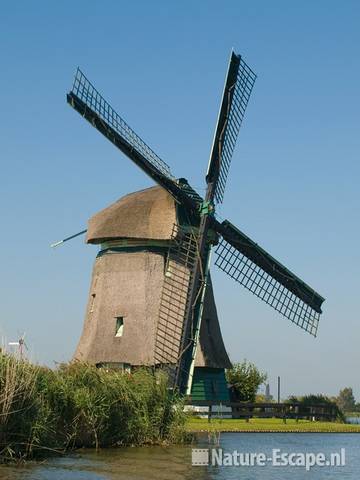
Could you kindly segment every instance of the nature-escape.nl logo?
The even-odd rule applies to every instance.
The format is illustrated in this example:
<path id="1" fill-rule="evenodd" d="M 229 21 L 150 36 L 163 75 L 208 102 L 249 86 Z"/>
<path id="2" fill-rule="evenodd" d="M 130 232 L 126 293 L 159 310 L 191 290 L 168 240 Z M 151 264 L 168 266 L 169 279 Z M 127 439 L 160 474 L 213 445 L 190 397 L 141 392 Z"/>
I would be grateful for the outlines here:
<path id="1" fill-rule="evenodd" d="M 270 465 L 276 467 L 303 467 L 307 471 L 316 466 L 321 467 L 340 467 L 345 466 L 346 460 L 345 449 L 341 447 L 340 451 L 328 454 L 321 452 L 285 452 L 280 449 L 272 449 L 269 455 L 264 452 L 240 452 L 237 450 L 230 452 L 226 452 L 220 448 L 213 448 L 211 449 L 192 449 L 192 465 L 197 466 L 250 467 L 254 466 L 263 467 Z"/>

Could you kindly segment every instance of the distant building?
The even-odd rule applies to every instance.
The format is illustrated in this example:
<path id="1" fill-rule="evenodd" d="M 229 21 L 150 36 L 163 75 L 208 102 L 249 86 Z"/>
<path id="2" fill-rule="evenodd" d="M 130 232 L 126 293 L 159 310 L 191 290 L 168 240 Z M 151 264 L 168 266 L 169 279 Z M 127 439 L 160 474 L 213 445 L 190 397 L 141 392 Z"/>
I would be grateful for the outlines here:
<path id="1" fill-rule="evenodd" d="M 273 399 L 273 397 L 270 393 L 270 387 L 269 383 L 266 384 L 265 393 L 265 401 L 267 402 L 271 402 Z"/>

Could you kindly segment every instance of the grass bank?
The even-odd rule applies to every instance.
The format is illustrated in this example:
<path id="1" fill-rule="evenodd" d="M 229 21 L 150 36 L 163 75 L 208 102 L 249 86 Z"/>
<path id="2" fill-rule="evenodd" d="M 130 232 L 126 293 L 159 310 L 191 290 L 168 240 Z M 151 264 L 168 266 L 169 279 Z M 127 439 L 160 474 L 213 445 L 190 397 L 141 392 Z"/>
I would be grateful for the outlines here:
<path id="1" fill-rule="evenodd" d="M 212 419 L 210 424 L 207 419 L 193 418 L 188 418 L 186 425 L 187 431 L 192 433 L 201 432 L 291 432 L 336 433 L 360 433 L 360 425 L 348 424 L 333 422 L 313 422 L 305 420 L 301 420 L 297 421 L 288 419 L 285 424 L 282 419 L 263 419 L 253 418 L 248 421 L 241 419 Z"/>
<path id="2" fill-rule="evenodd" d="M 76 363 L 61 365 L 55 370 L 34 365 L 7 355 L 0 355 L 0 461 L 15 459 L 28 459 L 55 452 L 62 452 L 81 447 L 100 447 L 124 445 L 139 445 L 143 444 L 180 441 L 185 433 L 185 418 L 182 401 L 168 393 L 166 377 L 141 370 L 128 374 L 117 371 L 106 371 L 86 364 Z"/>

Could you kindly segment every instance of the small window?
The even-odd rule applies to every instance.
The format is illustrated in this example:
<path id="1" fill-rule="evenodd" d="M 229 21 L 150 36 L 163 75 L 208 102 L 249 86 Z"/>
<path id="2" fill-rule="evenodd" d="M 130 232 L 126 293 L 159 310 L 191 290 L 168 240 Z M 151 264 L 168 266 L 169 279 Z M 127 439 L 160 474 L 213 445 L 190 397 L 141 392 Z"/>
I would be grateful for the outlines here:
<path id="1" fill-rule="evenodd" d="M 124 326 L 124 322 L 123 317 L 116 317 L 116 324 L 115 337 L 122 337 L 123 333 Z"/>
<path id="2" fill-rule="evenodd" d="M 119 370 L 127 373 L 131 373 L 131 365 L 126 363 L 118 362 L 104 362 L 100 363 L 97 363 L 95 367 L 100 368 L 107 370 L 105 371 L 115 370 Z"/>
<path id="3" fill-rule="evenodd" d="M 96 294 L 94 292 L 91 296 L 90 308 L 89 312 L 92 313 L 94 312 L 94 307 Z"/>

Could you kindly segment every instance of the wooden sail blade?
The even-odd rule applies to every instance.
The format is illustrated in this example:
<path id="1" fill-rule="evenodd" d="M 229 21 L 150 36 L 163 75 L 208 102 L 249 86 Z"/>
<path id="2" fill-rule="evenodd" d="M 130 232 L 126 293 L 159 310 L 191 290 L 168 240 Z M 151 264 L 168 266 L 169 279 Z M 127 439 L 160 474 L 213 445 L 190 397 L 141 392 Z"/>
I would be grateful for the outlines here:
<path id="1" fill-rule="evenodd" d="M 215 264 L 228 275 L 294 323 L 312 335 L 316 336 L 320 316 L 322 312 L 321 308 L 324 298 L 243 233 L 226 220 L 221 224 L 217 222 L 216 229 L 222 237 L 215 251 L 216 257 Z"/>
<path id="2" fill-rule="evenodd" d="M 226 182 L 231 161 L 236 142 L 250 96 L 256 79 L 256 75 L 240 56 L 232 52 L 226 79 L 216 128 L 212 148 L 207 175 L 207 180 L 208 184 L 213 184 L 212 189 L 212 195 L 217 203 L 221 203 L 223 199 Z"/>
<path id="3" fill-rule="evenodd" d="M 76 73 L 72 89 L 67 95 L 67 100 L 70 105 L 96 128 L 101 133 L 117 147 L 156 182 L 164 188 L 174 197 L 176 201 L 182 203 L 190 210 L 197 210 L 197 203 L 182 187 L 182 183 L 178 182 L 171 173 L 169 167 L 129 126 L 94 87 L 79 68 Z"/>

